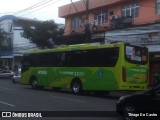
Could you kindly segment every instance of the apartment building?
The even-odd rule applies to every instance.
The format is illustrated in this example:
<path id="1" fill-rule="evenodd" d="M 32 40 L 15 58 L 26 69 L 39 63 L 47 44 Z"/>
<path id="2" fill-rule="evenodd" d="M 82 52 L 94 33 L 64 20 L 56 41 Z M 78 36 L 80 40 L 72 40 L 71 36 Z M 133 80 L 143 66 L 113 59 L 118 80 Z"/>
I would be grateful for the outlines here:
<path id="1" fill-rule="evenodd" d="M 115 28 L 117 29 L 118 28 L 129 27 L 129 25 L 134 25 L 132 26 L 138 25 L 142 25 L 154 23 L 159 23 L 160 21 L 160 15 L 159 17 L 160 9 L 160 0 L 89 0 L 88 9 L 89 7 L 88 13 L 88 17 L 90 24 L 95 24 L 95 25 L 99 31 L 102 30 L 107 30 Z M 63 18 L 65 18 L 66 27 L 65 29 L 65 33 L 66 35 L 72 33 L 73 30 L 78 33 L 83 32 L 83 21 L 85 17 L 86 19 L 86 0 L 80 0 L 82 1 L 74 2 L 76 3 L 66 5 L 59 8 L 59 16 Z"/>
<path id="2" fill-rule="evenodd" d="M 159 64 L 160 58 L 160 0 L 80 0 L 80 1 L 63 6 L 59 7 L 59 17 L 65 18 L 65 31 L 64 35 L 79 34 L 84 33 L 85 31 L 85 22 L 89 23 L 90 32 L 91 32 L 93 36 L 104 36 L 104 39 L 106 43 L 121 41 L 134 44 L 141 45 L 145 46 L 149 48 L 150 56 L 150 79 L 153 79 L 154 74 L 158 72 L 160 73 L 160 62 Z"/>

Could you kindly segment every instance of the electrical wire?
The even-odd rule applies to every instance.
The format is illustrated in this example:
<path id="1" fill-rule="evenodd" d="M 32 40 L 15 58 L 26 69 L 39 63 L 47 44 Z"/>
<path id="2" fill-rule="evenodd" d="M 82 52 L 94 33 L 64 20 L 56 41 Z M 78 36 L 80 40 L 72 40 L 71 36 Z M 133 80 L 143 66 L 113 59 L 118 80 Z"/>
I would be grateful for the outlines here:
<path id="1" fill-rule="evenodd" d="M 72 0 L 70 0 L 74 7 L 77 13 L 79 13 L 79 12 Z"/>
<path id="2" fill-rule="evenodd" d="M 41 6 L 44 6 L 44 5 L 49 3 L 53 1 L 54 0 L 47 0 L 49 1 L 43 0 L 29 7 L 19 11 L 12 12 L 8 12 L 0 13 L 0 15 L 9 14 L 13 15 L 22 14 L 23 12 L 27 12 L 31 10 L 35 9 Z M 48 6 L 47 4 L 46 8 Z M 41 8 L 41 9 L 44 8 L 44 7 Z M 39 9 L 39 10 L 40 10 L 40 9 Z"/>
<path id="3" fill-rule="evenodd" d="M 83 2 L 86 8 L 87 8 L 85 0 L 83 0 Z"/>
<path id="4" fill-rule="evenodd" d="M 60 1 L 61 0 L 58 0 L 54 2 L 48 5 L 47 5 L 35 10 L 25 14 L 19 16 L 24 16 L 31 13 L 35 12 L 44 8 L 54 4 Z"/>
<path id="5" fill-rule="evenodd" d="M 30 12 L 23 15 L 20 16 L 25 16 L 26 15 L 37 11 L 50 5 L 57 3 L 59 1 L 61 0 L 59 0 L 55 1 L 55 2 L 45 6 L 44 5 L 49 3 L 54 0 L 43 0 L 29 7 L 17 12 L 12 15 L 14 15 L 18 14 L 22 12 L 26 12 L 36 8 L 42 6 L 42 7 L 36 10 Z M 77 12 L 78 14 L 79 12 L 77 8 L 73 2 L 74 1 L 70 0 L 74 7 Z M 146 20 L 142 21 L 144 20 L 140 21 L 138 21 L 135 23 L 139 23 L 148 24 L 144 21 Z M 140 5 L 143 7 L 148 7 L 157 8 L 153 6 L 148 6 Z M 69 14 L 70 14 L 71 9 L 71 5 L 70 3 Z M 86 3 L 85 0 L 83 0 L 84 4 Z M 4 13 L 0 13 L 1 14 L 6 14 Z M 82 22 L 82 17 L 81 20 Z"/>
<path id="6" fill-rule="evenodd" d="M 42 1 L 37 3 L 29 7 L 19 11 L 13 14 L 14 15 L 20 14 L 21 13 L 29 11 L 44 5 L 49 3 L 53 1 L 54 0 L 50 0 L 46 1 L 47 0 L 43 1 L 45 0 Z"/>
<path id="7" fill-rule="evenodd" d="M 19 11 L 14 13 L 14 14 L 18 14 L 18 13 L 26 11 L 30 9 L 32 9 L 38 5 L 43 3 L 43 2 L 47 0 L 43 0 L 29 7 Z"/>
<path id="8" fill-rule="evenodd" d="M 71 5 L 72 3 L 77 13 L 79 13 L 79 12 L 72 0 L 69 1 L 71 1 Z M 79 16 L 80 19 L 83 25 L 85 26 L 85 25 L 81 17 Z"/>
<path id="9" fill-rule="evenodd" d="M 3 12 L 5 13 L 0 13 L 0 15 L 9 14 L 14 14 L 15 12 Z M 15 11 L 17 12 L 19 11 Z"/>

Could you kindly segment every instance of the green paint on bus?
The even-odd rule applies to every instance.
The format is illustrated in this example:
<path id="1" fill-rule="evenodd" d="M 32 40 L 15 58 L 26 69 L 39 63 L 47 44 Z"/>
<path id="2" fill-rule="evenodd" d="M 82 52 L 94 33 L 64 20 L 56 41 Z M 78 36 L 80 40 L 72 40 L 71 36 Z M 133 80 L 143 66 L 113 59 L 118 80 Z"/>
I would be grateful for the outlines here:
<path id="1" fill-rule="evenodd" d="M 22 62 L 22 67 L 21 84 L 28 84 L 36 85 L 32 84 L 33 78 L 36 79 L 36 84 L 38 86 L 50 87 L 59 88 L 66 88 L 71 89 L 75 92 L 80 92 L 76 90 L 92 90 L 101 91 L 124 90 L 145 90 L 148 85 L 148 49 L 144 47 L 137 46 L 121 43 L 115 43 L 113 44 L 86 44 L 66 46 L 47 50 L 38 50 L 34 51 L 24 54 Z"/>

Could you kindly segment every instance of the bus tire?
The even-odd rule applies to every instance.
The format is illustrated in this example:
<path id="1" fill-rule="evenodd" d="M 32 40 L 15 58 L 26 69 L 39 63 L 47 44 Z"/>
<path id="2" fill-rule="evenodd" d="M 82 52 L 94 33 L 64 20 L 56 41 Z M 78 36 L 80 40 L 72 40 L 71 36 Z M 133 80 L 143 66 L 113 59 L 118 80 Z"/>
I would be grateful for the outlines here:
<path id="1" fill-rule="evenodd" d="M 38 87 L 38 83 L 36 78 L 34 76 L 31 80 L 31 85 L 32 89 L 37 89 Z"/>
<path id="2" fill-rule="evenodd" d="M 82 92 L 82 84 L 80 80 L 78 79 L 74 79 L 71 84 L 71 89 L 73 94 L 78 95 L 80 95 Z"/>

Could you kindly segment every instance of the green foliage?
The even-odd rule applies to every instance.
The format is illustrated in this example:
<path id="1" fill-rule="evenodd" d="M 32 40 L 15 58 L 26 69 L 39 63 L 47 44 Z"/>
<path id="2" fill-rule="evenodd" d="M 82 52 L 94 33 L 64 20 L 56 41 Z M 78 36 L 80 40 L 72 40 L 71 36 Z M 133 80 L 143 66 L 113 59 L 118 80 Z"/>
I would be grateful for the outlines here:
<path id="1" fill-rule="evenodd" d="M 60 28 L 59 30 L 59 34 L 61 37 L 64 33 L 64 29 Z"/>
<path id="2" fill-rule="evenodd" d="M 55 42 L 54 42 L 56 38 L 60 35 L 61 35 L 61 34 L 58 29 L 57 24 L 56 25 L 54 21 L 45 21 L 43 22 L 37 23 L 33 26 L 24 26 L 23 28 L 24 32 L 22 33 L 21 34 L 22 37 L 27 38 L 30 42 L 35 44 L 39 47 L 43 49 L 48 48 L 53 48 Z"/>

